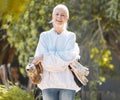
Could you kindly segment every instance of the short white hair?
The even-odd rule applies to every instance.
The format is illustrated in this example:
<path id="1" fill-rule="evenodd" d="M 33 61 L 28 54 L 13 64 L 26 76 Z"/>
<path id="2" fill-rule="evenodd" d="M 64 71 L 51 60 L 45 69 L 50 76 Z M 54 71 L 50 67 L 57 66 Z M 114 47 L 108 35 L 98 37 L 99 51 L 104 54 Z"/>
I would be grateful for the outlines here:
<path id="1" fill-rule="evenodd" d="M 59 4 L 55 6 L 53 10 L 52 15 L 52 17 L 55 12 L 55 10 L 59 8 L 65 10 L 68 20 L 69 18 L 69 11 L 67 7 L 68 6 L 66 6 L 62 4 Z M 67 29 L 68 24 L 66 22 L 64 25 L 64 29 Z M 53 23 L 53 20 L 52 20 L 48 23 Z"/>
<path id="2" fill-rule="evenodd" d="M 53 10 L 52 15 L 54 14 L 55 10 L 59 8 L 65 10 L 67 16 L 69 19 L 69 11 L 67 7 L 68 6 L 66 6 L 62 4 L 59 4 L 55 6 Z"/>

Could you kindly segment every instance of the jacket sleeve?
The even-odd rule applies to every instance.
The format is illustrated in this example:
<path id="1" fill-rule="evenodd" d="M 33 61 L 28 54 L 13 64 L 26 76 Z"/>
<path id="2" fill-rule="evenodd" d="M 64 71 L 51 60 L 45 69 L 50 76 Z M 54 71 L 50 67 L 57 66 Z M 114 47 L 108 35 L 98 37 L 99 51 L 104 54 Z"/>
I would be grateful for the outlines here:
<path id="1" fill-rule="evenodd" d="M 67 44 L 64 50 L 62 51 L 58 51 L 57 53 L 60 57 L 61 58 L 65 61 L 70 62 L 72 61 L 80 58 L 79 54 L 80 52 L 78 45 L 76 42 L 76 38 L 74 33 L 69 39 L 67 42 Z"/>
<path id="2" fill-rule="evenodd" d="M 35 53 L 34 57 L 38 57 L 45 54 L 48 54 L 47 47 L 44 35 L 45 34 L 41 33 L 39 39 L 37 47 Z"/>

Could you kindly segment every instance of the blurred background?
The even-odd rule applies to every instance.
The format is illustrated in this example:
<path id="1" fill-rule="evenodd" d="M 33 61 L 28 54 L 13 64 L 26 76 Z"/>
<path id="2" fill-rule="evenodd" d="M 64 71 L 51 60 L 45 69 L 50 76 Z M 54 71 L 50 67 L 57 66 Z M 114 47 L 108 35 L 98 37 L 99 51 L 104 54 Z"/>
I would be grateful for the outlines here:
<path id="1" fill-rule="evenodd" d="M 38 41 L 39 36 L 42 31 L 48 30 L 53 26 L 48 22 L 51 20 L 51 16 L 52 10 L 56 5 L 61 3 L 66 5 L 69 9 L 70 13 L 70 18 L 68 24 L 68 30 L 72 31 L 76 34 L 78 43 L 80 48 L 80 54 L 81 56 L 80 63 L 84 65 L 89 67 L 90 71 L 90 75 L 88 76 L 89 82 L 87 86 L 83 87 L 81 91 L 76 94 L 76 100 L 119 100 L 120 98 L 120 66 L 120 0 L 0 0 L 0 100 L 42 100 L 41 95 L 41 91 L 34 85 L 30 82 L 28 78 L 26 73 L 25 68 L 29 61 L 29 57 L 33 57 Z"/>

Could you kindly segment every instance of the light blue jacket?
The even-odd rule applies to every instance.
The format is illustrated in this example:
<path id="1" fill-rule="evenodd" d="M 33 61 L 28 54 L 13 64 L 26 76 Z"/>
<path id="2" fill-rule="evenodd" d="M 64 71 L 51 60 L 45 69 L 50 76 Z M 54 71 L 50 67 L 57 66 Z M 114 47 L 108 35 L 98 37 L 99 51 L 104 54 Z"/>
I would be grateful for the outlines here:
<path id="1" fill-rule="evenodd" d="M 79 53 L 79 48 L 76 42 L 76 35 L 72 32 L 65 30 L 61 33 L 59 35 L 53 30 L 55 29 L 51 29 L 51 30 L 43 32 L 40 35 L 39 41 L 36 49 L 35 56 L 36 57 L 43 55 L 44 57 L 44 59 L 42 63 L 44 69 L 42 82 L 38 85 L 41 89 L 52 88 L 64 88 L 71 89 L 75 90 L 78 89 L 78 88 L 74 82 L 71 81 L 74 81 L 73 77 L 70 71 L 69 70 L 68 65 L 77 59 L 79 59 L 80 58 Z M 66 80 L 67 77 L 68 82 L 64 80 Z M 47 84 L 48 80 L 50 84 Z M 52 77 L 52 79 L 49 78 Z M 74 86 L 71 86 L 72 84 Z M 57 81 L 57 85 L 56 83 Z M 70 83 L 71 85 L 69 85 Z M 58 80 L 59 79 L 61 80 Z"/>

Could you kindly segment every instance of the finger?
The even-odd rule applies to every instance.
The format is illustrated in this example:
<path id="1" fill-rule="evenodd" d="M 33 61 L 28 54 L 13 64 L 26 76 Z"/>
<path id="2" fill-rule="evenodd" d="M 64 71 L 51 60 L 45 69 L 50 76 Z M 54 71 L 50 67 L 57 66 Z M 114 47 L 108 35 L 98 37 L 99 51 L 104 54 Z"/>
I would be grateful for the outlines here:
<path id="1" fill-rule="evenodd" d="M 37 65 L 42 61 L 38 60 L 33 64 Z"/>

